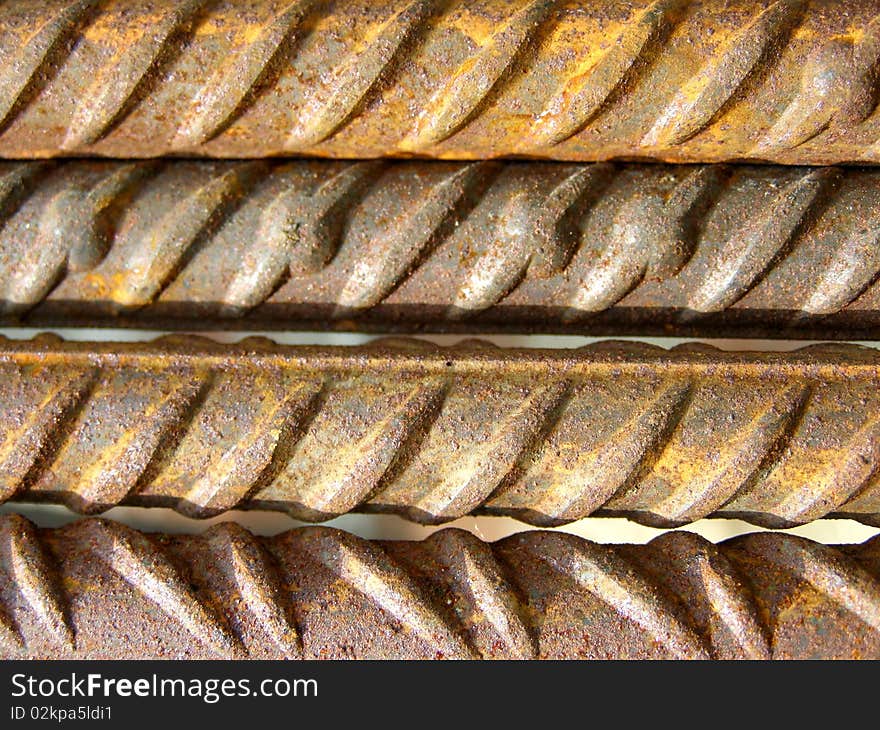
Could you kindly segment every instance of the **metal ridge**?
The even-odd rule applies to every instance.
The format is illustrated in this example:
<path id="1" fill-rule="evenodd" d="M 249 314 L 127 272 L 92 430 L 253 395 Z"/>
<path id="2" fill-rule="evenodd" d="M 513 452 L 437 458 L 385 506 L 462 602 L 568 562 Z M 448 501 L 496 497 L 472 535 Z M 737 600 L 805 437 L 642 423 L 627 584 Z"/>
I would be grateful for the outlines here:
<path id="1" fill-rule="evenodd" d="M 237 158 L 303 154 L 340 157 L 417 156 L 466 159 L 516 155 L 587 161 L 620 157 L 706 162 L 739 159 L 801 164 L 876 163 L 880 158 L 880 116 L 876 112 L 880 25 L 873 0 L 848 1 L 844 12 L 824 0 L 778 0 L 763 5 L 749 0 L 640 0 L 634 3 L 578 0 L 336 0 L 256 0 L 243 4 L 234 0 L 7 0 L 0 8 L 0 156 L 102 155 L 121 158 L 195 154 Z"/>
<path id="2" fill-rule="evenodd" d="M 880 172 L 866 169 L 534 163 L 349 162 L 74 162 L 58 163 L 0 163 L 0 324 L 130 326 L 172 328 L 318 328 L 399 331 L 517 331 L 709 335 L 870 339 L 880 337 Z"/>
<path id="3" fill-rule="evenodd" d="M 815 346 L 788 353 L 739 353 L 694 344 L 666 350 L 636 343 L 605 342 L 574 350 L 501 349 L 475 340 L 444 348 L 413 340 L 384 340 L 362 347 L 284 347 L 254 337 L 229 346 L 194 337 L 170 336 L 151 343 L 67 343 L 45 335 L 27 342 L 0 339 L 0 500 L 48 501 L 92 514 L 118 504 L 172 507 L 190 516 L 205 517 L 233 508 L 282 510 L 299 519 L 319 521 L 351 511 L 393 512 L 421 522 L 438 523 L 475 513 L 511 516 L 538 525 L 556 525 L 592 514 L 628 516 L 649 525 L 681 525 L 707 516 L 738 517 L 767 526 L 788 526 L 827 516 L 844 516 L 880 525 L 880 351 L 844 345 Z"/>
<path id="4" fill-rule="evenodd" d="M 522 533 L 488 544 L 461 530 L 441 530 L 422 542 L 367 541 L 330 528 L 305 527 L 273 537 L 256 537 L 233 523 L 222 523 L 197 536 L 144 534 L 112 522 L 91 518 L 58 529 L 38 529 L 19 515 L 0 516 L 0 655 L 4 658 L 308 658 L 483 659 L 670 658 L 682 659 L 869 658 L 880 657 L 880 537 L 858 546 L 827 547 L 791 535 L 764 533 L 745 535 L 714 545 L 689 532 L 669 532 L 644 545 L 601 545 L 570 535 L 545 531 Z"/>

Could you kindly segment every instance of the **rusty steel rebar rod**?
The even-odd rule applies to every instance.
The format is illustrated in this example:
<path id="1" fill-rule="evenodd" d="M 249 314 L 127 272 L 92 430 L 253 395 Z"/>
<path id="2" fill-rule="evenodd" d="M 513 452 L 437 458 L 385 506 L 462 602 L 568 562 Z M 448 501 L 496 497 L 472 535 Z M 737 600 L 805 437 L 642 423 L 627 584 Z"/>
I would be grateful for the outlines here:
<path id="1" fill-rule="evenodd" d="M 880 658 L 880 537 L 859 546 L 829 547 L 782 533 L 755 533 L 714 545 L 686 531 L 666 533 L 646 545 L 599 545 L 571 535 L 546 531 L 521 533 L 489 544 L 462 530 L 443 529 L 424 541 L 366 541 L 327 527 L 300 528 L 274 537 L 256 537 L 233 523 L 223 523 L 198 536 L 143 534 L 122 525 L 94 518 L 56 529 L 38 529 L 19 515 L 0 516 L 0 654 L 4 658 L 353 658 L 676 658 L 681 659 Z"/>
<path id="2" fill-rule="evenodd" d="M 880 161 L 880 116 L 877 112 L 880 21 L 875 0 L 774 0 L 640 0 L 624 3 L 603 0 L 255 0 L 6 0 L 0 7 L 0 156 L 27 158 L 88 153 L 121 158 L 195 154 L 239 158 L 305 154 L 342 157 L 419 156 L 467 159 L 515 155 L 589 161 L 620 157 L 705 162 L 740 159 L 799 164 L 874 163 Z"/>
<path id="3" fill-rule="evenodd" d="M 232 508 L 282 510 L 299 519 L 322 520 L 351 511 L 390 512 L 431 524 L 477 513 L 510 516 L 538 525 L 562 524 L 591 514 L 627 516 L 651 525 L 681 525 L 707 516 L 738 517 L 766 526 L 798 525 L 823 516 L 842 516 L 880 525 L 880 351 L 852 346 L 815 346 L 788 353 L 728 353 L 695 344 L 668 350 L 634 343 L 602 343 L 575 350 L 516 350 L 471 341 L 444 348 L 413 340 L 386 340 L 359 347 L 283 347 L 254 337 L 232 346 L 180 335 L 147 343 L 64 343 L 52 335 L 28 341 L 0 340 L 0 499 L 60 503 L 89 514 L 118 504 L 172 507 L 190 516 L 207 517 Z"/>
<path id="4" fill-rule="evenodd" d="M 324 328 L 385 330 L 506 331 L 774 336 L 859 339 L 880 338 L 880 172 L 868 169 L 539 163 L 347 162 L 73 162 L 0 162 L 0 322 L 7 324 L 97 324 L 195 328 Z"/>

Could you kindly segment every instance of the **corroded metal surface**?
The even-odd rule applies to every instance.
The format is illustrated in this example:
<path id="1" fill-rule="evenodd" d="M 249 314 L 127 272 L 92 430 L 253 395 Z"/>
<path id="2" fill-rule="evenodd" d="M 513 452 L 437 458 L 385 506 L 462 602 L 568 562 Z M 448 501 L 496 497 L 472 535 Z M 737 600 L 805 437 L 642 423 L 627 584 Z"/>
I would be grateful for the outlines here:
<path id="1" fill-rule="evenodd" d="M 798 537 L 769 533 L 746 535 L 716 546 L 691 533 L 668 533 L 643 546 L 604 546 L 558 532 L 526 532 L 489 544 L 462 530 L 442 530 L 423 542 L 368 542 L 331 528 L 301 528 L 271 538 L 257 537 L 230 522 L 212 528 L 201 536 L 148 535 L 96 518 L 55 530 L 39 530 L 19 516 L 3 516 L 0 520 L 0 651 L 3 657 L 78 658 L 524 658 L 749 658 L 880 658 L 880 538 L 860 546 L 826 547 Z"/>
<path id="2" fill-rule="evenodd" d="M 635 343 L 605 343 L 576 350 L 506 350 L 473 341 L 448 349 L 414 341 L 381 341 L 365 347 L 282 347 L 254 338 L 233 346 L 180 337 L 136 344 L 68 343 L 46 336 L 28 342 L 2 341 L 0 365 L 0 499 L 60 502 L 85 513 L 120 504 L 172 507 L 192 516 L 208 516 L 231 508 L 283 510 L 300 519 L 321 520 L 353 510 L 395 513 L 434 524 L 472 513 L 508 515 L 539 525 L 558 524 L 591 514 L 627 516 L 654 525 L 682 524 L 707 516 L 741 517 L 768 526 L 799 524 L 830 514 L 880 524 L 880 352 L 852 346 L 815 346 L 791 353 L 726 353 L 700 345 L 665 350 Z"/>
<path id="3" fill-rule="evenodd" d="M 753 159 L 800 164 L 880 161 L 880 116 L 876 112 L 880 27 L 875 0 L 774 0 L 639 0 L 625 3 L 608 0 L 291 0 L 8 0 L 0 6 L 0 157 L 36 157 L 63 154 L 96 154 L 121 157 L 191 154 L 237 157 L 311 154 L 344 157 L 418 155 L 469 159 L 513 154 L 575 160 L 648 157 L 680 162 Z"/>
<path id="4" fill-rule="evenodd" d="M 322 327 L 388 330 L 615 332 L 632 331 L 712 335 L 768 333 L 775 336 L 869 338 L 880 337 L 880 172 L 865 169 L 528 163 L 330 162 L 175 162 L 165 163 L 82 162 L 52 163 L 0 163 L 0 309 L 4 323 L 260 328 Z"/>

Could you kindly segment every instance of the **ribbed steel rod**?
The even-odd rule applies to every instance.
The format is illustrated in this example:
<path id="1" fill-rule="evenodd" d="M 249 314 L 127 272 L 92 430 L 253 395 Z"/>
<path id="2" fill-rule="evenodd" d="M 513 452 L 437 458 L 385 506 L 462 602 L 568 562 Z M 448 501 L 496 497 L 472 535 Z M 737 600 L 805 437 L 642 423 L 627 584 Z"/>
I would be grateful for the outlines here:
<path id="1" fill-rule="evenodd" d="M 462 331 L 653 332 L 720 336 L 768 333 L 775 336 L 864 339 L 880 337 L 880 172 L 865 169 L 528 163 L 330 162 L 76 162 L 60 163 L 0 163 L 0 319 L 3 323 L 136 325 L 183 328 L 317 327 Z"/>
<path id="2" fill-rule="evenodd" d="M 365 347 L 281 347 L 256 338 L 231 346 L 183 336 L 138 344 L 66 343 L 48 335 L 28 342 L 0 341 L 0 499 L 59 502 L 86 513 L 121 504 L 172 507 L 192 516 L 209 516 L 231 508 L 283 510 L 300 519 L 321 520 L 354 510 L 397 513 L 418 521 L 438 523 L 472 513 L 508 515 L 539 525 L 557 524 L 594 514 L 629 516 L 649 524 L 680 525 L 706 516 L 741 517 L 769 527 L 805 523 L 822 516 L 845 516 L 880 525 L 880 351 L 849 346 L 810 347 L 793 353 L 726 353 L 700 345 L 665 350 L 633 343 L 606 343 L 575 350 L 504 350 L 476 341 L 445 349 L 416 341 L 381 341 Z"/>
<path id="3" fill-rule="evenodd" d="M 875 0 L 777 0 L 768 3 L 740 0 L 387 0 L 7 0 L 0 7 L 0 157 L 98 154 L 119 157 L 195 154 L 238 158 L 309 154 L 340 157 L 423 156 L 464 159 L 519 155 L 589 161 L 619 157 L 701 162 L 741 159 L 803 164 L 880 161 L 880 116 L 877 112 L 880 23 Z"/>
<path id="4" fill-rule="evenodd" d="M 147 535 L 111 522 L 91 518 L 56 530 L 38 529 L 18 515 L 0 517 L 0 655 L 4 658 L 316 658 L 473 659 L 677 658 L 681 659 L 880 658 L 880 540 L 835 549 L 785 534 L 747 534 L 716 546 L 691 533 L 667 533 L 644 546 L 597 544 L 569 535 L 544 531 L 521 533 L 490 545 L 461 530 L 442 530 L 423 542 L 369 542 L 330 528 L 301 528 L 271 538 L 257 537 L 229 522 L 196 536 Z"/>

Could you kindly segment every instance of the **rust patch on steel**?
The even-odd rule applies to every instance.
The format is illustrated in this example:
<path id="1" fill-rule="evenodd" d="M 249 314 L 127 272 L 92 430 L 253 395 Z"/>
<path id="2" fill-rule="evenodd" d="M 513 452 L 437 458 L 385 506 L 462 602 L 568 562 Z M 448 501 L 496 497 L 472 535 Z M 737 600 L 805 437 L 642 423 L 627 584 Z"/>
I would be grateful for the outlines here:
<path id="1" fill-rule="evenodd" d="M 441 530 L 423 542 L 369 542 L 330 528 L 301 528 L 273 537 L 256 537 L 233 523 L 219 524 L 200 536 L 147 535 L 111 522 L 91 518 L 59 529 L 38 529 L 19 516 L 0 516 L 0 654 L 5 658 L 141 659 L 146 658 L 284 658 L 529 659 L 634 658 L 739 659 L 880 658 L 880 543 L 877 538 L 859 546 L 826 547 L 791 535 L 764 533 L 743 536 L 715 545 L 689 532 L 668 533 L 645 545 L 601 545 L 558 532 L 526 532 L 489 544 L 461 530 Z"/>
<path id="2" fill-rule="evenodd" d="M 880 332 L 880 173 L 865 169 L 536 163 L 344 162 L 74 162 L 0 163 L 0 316 L 5 324 L 119 324 L 181 328 L 310 328 L 459 331 L 626 332 L 876 338 Z"/>
<path id="3" fill-rule="evenodd" d="M 351 511 L 391 512 L 426 523 L 440 523 L 473 513 L 507 515 L 538 525 L 562 524 L 591 514 L 626 516 L 651 525 L 681 525 L 707 516 L 738 517 L 766 526 L 787 526 L 836 515 L 880 525 L 880 352 L 854 346 L 815 346 L 789 353 L 727 353 L 696 344 L 667 350 L 634 343 L 602 343 L 575 350 L 505 350 L 475 340 L 444 348 L 412 340 L 388 340 L 361 347 L 282 347 L 257 338 L 226 346 L 195 338 L 173 337 L 150 343 L 67 343 L 45 335 L 29 342 L 1 341 L 0 372 L 0 499 L 63 503 L 80 512 L 95 513 L 118 504 L 172 507 L 190 516 L 205 517 L 233 508 L 282 510 L 299 519 L 320 521 Z"/>
<path id="4" fill-rule="evenodd" d="M 758 160 L 792 164 L 876 163 L 880 158 L 880 117 L 876 113 L 880 25 L 873 0 L 854 0 L 841 7 L 821 0 L 642 0 L 626 3 L 580 0 L 346 0 L 327 4 L 306 0 L 209 1 L 205 0 L 7 0 L 0 9 L 0 156 L 28 158 L 80 154 L 125 157 L 193 154 L 237 158 L 303 154 L 339 157 L 418 156 L 463 159 L 522 156 L 589 161 L 617 158 L 652 158 L 678 162 Z"/>

